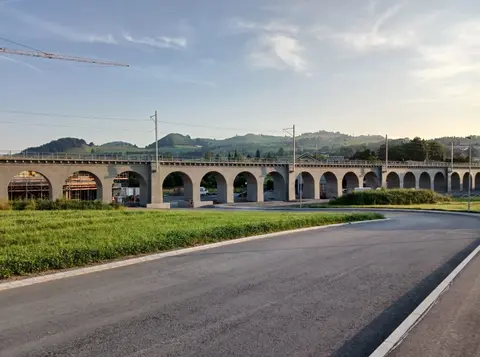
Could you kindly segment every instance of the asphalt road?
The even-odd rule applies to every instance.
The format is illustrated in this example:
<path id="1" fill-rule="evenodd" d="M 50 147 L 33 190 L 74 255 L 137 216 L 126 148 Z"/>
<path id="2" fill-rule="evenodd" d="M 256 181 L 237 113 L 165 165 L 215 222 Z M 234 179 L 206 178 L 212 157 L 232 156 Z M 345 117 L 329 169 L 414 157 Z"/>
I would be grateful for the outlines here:
<path id="1" fill-rule="evenodd" d="M 232 356 L 368 356 L 418 304 L 479 242 L 478 219 L 422 213 L 392 214 L 390 221 L 326 229 L 232 245 L 112 270 L 0 292 L 0 356 L 8 356 Z"/>

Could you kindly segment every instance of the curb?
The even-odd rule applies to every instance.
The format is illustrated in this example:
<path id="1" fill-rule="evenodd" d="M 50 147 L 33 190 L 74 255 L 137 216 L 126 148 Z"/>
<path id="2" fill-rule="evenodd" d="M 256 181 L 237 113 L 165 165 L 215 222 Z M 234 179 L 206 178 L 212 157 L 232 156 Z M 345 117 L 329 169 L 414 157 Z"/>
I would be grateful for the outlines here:
<path id="1" fill-rule="evenodd" d="M 204 250 L 256 240 L 276 237 L 290 234 L 299 233 L 336 227 L 359 224 L 368 223 L 384 222 L 389 220 L 389 218 L 333 224 L 328 225 L 303 228 L 292 230 L 271 233 L 229 240 L 188 248 L 180 249 L 133 258 L 83 268 L 79 268 L 66 271 L 35 277 L 23 279 L 5 283 L 0 283 L 0 292 L 8 290 L 56 280 L 88 274 L 132 265 L 190 253 Z"/>
<path id="2" fill-rule="evenodd" d="M 382 357 L 386 356 L 401 344 L 411 330 L 420 322 L 439 299 L 442 294 L 446 292 L 455 279 L 467 266 L 480 252 L 480 246 L 479 246 L 465 258 L 421 303 L 387 338 L 369 357 Z"/>
<path id="3" fill-rule="evenodd" d="M 431 210 L 412 209 L 390 208 L 376 208 L 360 207 L 356 208 L 352 207 L 336 208 L 304 208 L 294 207 L 290 208 L 286 207 L 252 207 L 254 208 L 246 207 L 221 207 L 218 209 L 246 210 L 274 211 L 299 211 L 318 212 L 325 211 L 323 212 L 340 211 L 356 211 L 379 212 L 385 211 L 386 212 L 411 213 L 429 213 L 434 214 L 457 215 L 465 216 L 474 217 L 480 218 L 480 213 L 476 213 L 460 211 L 453 211 Z"/>

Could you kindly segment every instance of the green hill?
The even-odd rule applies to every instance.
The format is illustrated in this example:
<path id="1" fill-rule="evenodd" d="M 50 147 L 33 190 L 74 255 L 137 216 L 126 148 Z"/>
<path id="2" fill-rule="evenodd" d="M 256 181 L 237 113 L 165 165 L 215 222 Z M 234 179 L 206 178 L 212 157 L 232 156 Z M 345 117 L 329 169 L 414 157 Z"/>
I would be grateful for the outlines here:
<path id="1" fill-rule="evenodd" d="M 65 138 L 61 138 L 39 146 L 35 147 L 29 147 L 22 152 L 30 152 L 51 153 L 55 153 L 72 152 L 81 153 L 90 152 L 94 146 L 93 142 L 89 144 L 83 139 L 67 137 Z"/>
<path id="2" fill-rule="evenodd" d="M 158 141 L 160 154 L 168 156 L 203 156 L 209 153 L 225 156 L 236 151 L 245 155 L 254 156 L 258 149 L 262 156 L 272 153 L 284 152 L 288 156 L 292 149 L 292 138 L 288 136 L 278 136 L 255 134 L 238 135 L 224 139 L 192 138 L 188 135 L 183 135 L 179 133 L 170 133 Z M 318 131 L 318 132 L 305 133 L 297 136 L 297 153 L 326 153 L 351 157 L 355 152 L 367 149 L 377 152 L 384 143 L 384 137 L 377 135 L 366 135 L 356 136 L 348 135 L 337 132 Z M 58 139 L 37 147 L 31 147 L 25 150 L 30 152 L 59 153 L 63 152 L 68 153 L 128 154 L 153 153 L 155 149 L 155 142 L 142 148 L 131 143 L 120 141 L 115 141 L 96 146 L 92 143 L 88 143 L 83 139 L 67 137 Z M 454 138 L 446 137 L 432 140 L 448 147 L 453 140 L 456 145 L 464 145 L 469 141 L 464 138 Z M 391 147 L 407 142 L 409 138 L 389 139 Z M 480 136 L 475 136 L 472 140 L 474 144 L 480 143 Z"/>

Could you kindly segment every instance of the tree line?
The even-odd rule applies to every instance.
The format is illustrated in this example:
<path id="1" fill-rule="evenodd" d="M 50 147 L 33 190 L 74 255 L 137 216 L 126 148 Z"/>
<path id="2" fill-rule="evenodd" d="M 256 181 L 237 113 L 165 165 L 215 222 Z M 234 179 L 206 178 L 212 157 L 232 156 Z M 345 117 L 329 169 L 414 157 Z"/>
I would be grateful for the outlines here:
<path id="1" fill-rule="evenodd" d="M 417 137 L 409 141 L 399 142 L 389 145 L 388 150 L 388 160 L 395 161 L 446 161 L 451 159 L 451 153 L 443 144 L 433 141 L 427 141 Z M 365 147 L 349 157 L 352 160 L 367 160 L 371 161 L 378 160 L 386 160 L 386 145 L 383 143 L 377 151 Z M 454 162 L 466 162 L 469 160 L 469 156 L 468 150 L 455 149 L 453 156 Z M 472 157 L 478 156 L 479 153 L 477 148 L 472 148 Z"/>

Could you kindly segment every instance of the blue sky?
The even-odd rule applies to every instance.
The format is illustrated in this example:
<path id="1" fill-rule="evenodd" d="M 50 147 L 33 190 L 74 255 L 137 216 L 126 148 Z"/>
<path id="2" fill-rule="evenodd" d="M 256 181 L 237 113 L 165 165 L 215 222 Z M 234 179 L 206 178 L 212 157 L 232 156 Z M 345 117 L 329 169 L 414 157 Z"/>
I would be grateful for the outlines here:
<path id="1" fill-rule="evenodd" d="M 295 124 L 299 132 L 309 132 L 321 129 L 356 134 L 387 134 L 391 137 L 461 135 L 480 134 L 480 2 L 469 0 L 448 1 L 444 0 L 338 0 L 202 0 L 101 0 L 0 0 L 0 36 L 48 52 L 128 63 L 130 68 L 113 67 L 40 59 L 14 55 L 0 55 L 0 150 L 17 150 L 65 136 L 81 137 L 98 144 L 119 139 L 143 146 L 153 141 L 152 123 L 148 119 L 156 108 L 160 114 L 160 134 L 178 132 L 194 136 L 219 138 L 248 133 L 282 134 L 282 129 Z M 82 119 L 81 117 L 121 117 L 129 120 Z M 55 116 L 12 113 L 12 111 L 59 114 Z M 0 47 L 22 48 L 0 40 Z"/>

